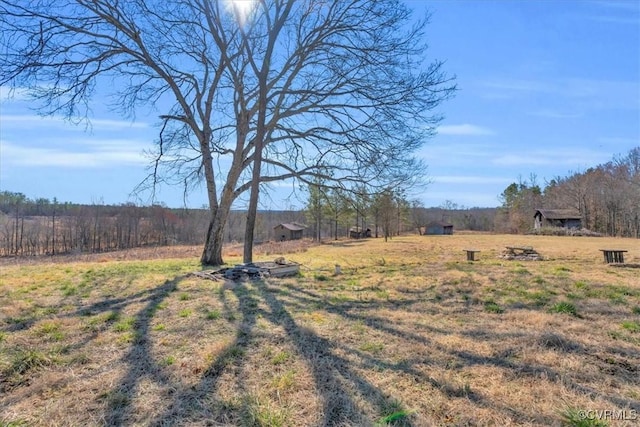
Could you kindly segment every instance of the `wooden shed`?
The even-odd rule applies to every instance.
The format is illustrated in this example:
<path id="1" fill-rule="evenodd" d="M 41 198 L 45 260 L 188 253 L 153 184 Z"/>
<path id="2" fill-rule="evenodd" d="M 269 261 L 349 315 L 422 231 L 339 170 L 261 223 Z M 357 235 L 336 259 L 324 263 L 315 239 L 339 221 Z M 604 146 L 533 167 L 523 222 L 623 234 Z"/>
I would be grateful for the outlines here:
<path id="1" fill-rule="evenodd" d="M 355 226 L 350 228 L 349 233 L 350 238 L 368 238 L 372 237 L 372 231 L 370 228 L 366 228 L 358 227 Z"/>
<path id="2" fill-rule="evenodd" d="M 425 235 L 453 235 L 453 224 L 448 223 L 439 221 L 432 221 L 425 226 Z"/>
<path id="3" fill-rule="evenodd" d="M 304 230 L 306 229 L 306 226 L 293 222 L 295 223 L 283 223 L 278 225 L 274 227 L 274 231 L 275 239 L 278 241 L 297 240 L 302 239 Z"/>
<path id="4" fill-rule="evenodd" d="M 539 229 L 543 227 L 551 227 L 570 228 L 581 229 L 581 215 L 577 210 L 569 209 L 539 209 L 535 211 L 534 218 L 534 229 Z"/>

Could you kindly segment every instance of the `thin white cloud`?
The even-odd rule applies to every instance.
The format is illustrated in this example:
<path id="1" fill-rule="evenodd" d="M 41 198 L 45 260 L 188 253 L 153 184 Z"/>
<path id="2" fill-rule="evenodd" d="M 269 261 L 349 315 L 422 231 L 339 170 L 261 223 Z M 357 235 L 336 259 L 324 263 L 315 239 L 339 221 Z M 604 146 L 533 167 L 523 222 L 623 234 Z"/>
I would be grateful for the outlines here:
<path id="1" fill-rule="evenodd" d="M 446 190 L 440 191 L 432 191 L 428 190 L 421 196 L 426 206 L 441 206 L 448 200 L 467 207 L 495 207 L 500 205 L 498 198 L 499 191 L 493 192 L 489 190 L 483 193 L 479 192 L 470 192 Z"/>
<path id="2" fill-rule="evenodd" d="M 632 145 L 636 145 L 640 146 L 640 138 L 617 137 L 602 137 L 598 138 L 598 142 L 605 144 L 611 144 Z"/>
<path id="3" fill-rule="evenodd" d="M 524 154 L 505 154 L 494 159 L 493 163 L 497 165 L 506 166 L 536 165 L 549 165 L 556 164 L 560 162 L 564 163 L 566 161 L 545 155 L 540 155 L 536 156 Z"/>
<path id="4" fill-rule="evenodd" d="M 430 144 L 423 147 L 419 153 L 420 157 L 428 161 L 436 161 L 440 164 L 444 162 L 451 162 L 457 164 L 463 160 L 479 161 L 493 156 L 497 150 L 501 150 L 500 146 L 493 143 L 489 143 L 467 142 L 470 140 L 458 141 L 460 140 L 449 143 L 444 143 Z"/>
<path id="5" fill-rule="evenodd" d="M 292 180 L 284 180 L 280 181 L 274 181 L 264 184 L 270 187 L 277 187 L 282 188 L 293 189 L 297 188 L 297 183 Z"/>
<path id="6" fill-rule="evenodd" d="M 26 129 L 31 129 L 34 127 L 51 127 L 62 128 L 70 130 L 86 130 L 86 126 L 82 123 L 82 119 L 74 120 L 67 120 L 58 116 L 19 115 L 1 115 L 0 119 L 5 127 L 9 128 Z M 98 130 L 111 130 L 132 129 L 130 128 L 141 129 L 148 128 L 148 124 L 143 122 L 134 122 L 123 120 L 97 119 L 90 119 L 88 128 Z M 76 121 L 81 123 L 76 125 Z"/>
<path id="7" fill-rule="evenodd" d="M 573 112 L 564 112 L 546 109 L 535 111 L 530 113 L 530 115 L 535 116 L 547 118 L 558 119 L 571 119 L 583 117 L 583 113 Z"/>
<path id="8" fill-rule="evenodd" d="M 28 99 L 28 92 L 26 89 L 18 87 L 19 88 L 13 88 L 6 86 L 0 86 L 0 102 L 21 101 Z"/>
<path id="9" fill-rule="evenodd" d="M 508 184 L 513 180 L 510 178 L 497 177 L 479 176 L 468 176 L 446 175 L 439 176 L 432 176 L 434 183 L 453 184 L 475 184 L 479 185 L 492 184 Z"/>
<path id="10" fill-rule="evenodd" d="M 118 143 L 113 145 L 107 141 L 89 147 L 92 151 L 75 151 L 59 148 L 26 147 L 0 140 L 0 147 L 3 162 L 7 165 L 14 165 L 36 167 L 90 168 L 112 167 L 118 165 L 139 165 L 148 164 L 149 160 L 140 149 L 140 144 L 133 141 L 127 145 Z"/>
<path id="11" fill-rule="evenodd" d="M 573 78 L 543 81 L 519 79 L 507 79 L 486 81 L 481 83 L 487 90 L 482 96 L 486 98 L 497 99 L 511 99 L 525 97 L 530 97 L 536 94 L 554 96 L 548 99 L 563 99 L 572 101 L 572 108 L 578 110 L 609 109 L 630 109 L 635 110 L 640 109 L 640 102 L 637 95 L 640 90 L 640 83 L 636 81 L 626 81 Z"/>
<path id="12" fill-rule="evenodd" d="M 535 166 L 549 166 L 553 165 L 574 166 L 588 166 L 600 163 L 610 157 L 610 153 L 606 154 L 595 150 L 575 149 L 558 149 L 547 151 L 532 151 L 513 154 L 505 154 L 497 157 L 492 160 L 493 164 L 501 166 L 522 166 L 526 165 Z"/>
<path id="13" fill-rule="evenodd" d="M 469 124 L 459 124 L 457 125 L 445 125 L 437 127 L 437 133 L 443 135 L 473 136 L 486 135 L 492 135 L 496 133 L 490 129 L 483 127 L 475 125 Z"/>
<path id="14" fill-rule="evenodd" d="M 488 88 L 511 92 L 549 92 L 554 90 L 554 85 L 550 84 L 551 83 L 536 80 L 514 79 L 501 79 L 499 80 L 491 80 L 483 82 L 482 85 Z"/>
<path id="15" fill-rule="evenodd" d="M 135 128 L 140 129 L 149 127 L 148 123 L 142 122 L 135 122 L 123 120 L 96 119 L 95 119 L 91 119 L 90 124 L 95 128 L 105 129 L 120 128 Z"/>

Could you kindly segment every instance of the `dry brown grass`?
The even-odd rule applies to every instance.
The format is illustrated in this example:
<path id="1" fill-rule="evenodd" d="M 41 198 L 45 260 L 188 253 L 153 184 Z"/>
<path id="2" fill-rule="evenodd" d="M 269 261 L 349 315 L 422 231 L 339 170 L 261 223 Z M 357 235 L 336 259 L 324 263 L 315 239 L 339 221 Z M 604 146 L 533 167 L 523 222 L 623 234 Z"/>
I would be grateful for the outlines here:
<path id="1" fill-rule="evenodd" d="M 199 258 L 202 253 L 202 245 L 177 245 L 173 246 L 163 246 L 143 247 L 111 252 L 74 254 L 54 256 L 16 257 L 0 257 L 0 266 L 23 265 L 31 265 L 51 263 L 60 264 L 78 262 L 93 262 L 104 263 L 114 261 L 162 260 L 171 259 Z M 254 246 L 254 253 L 256 257 L 274 254 L 288 254 L 305 252 L 308 248 L 318 245 L 314 241 L 307 239 L 294 241 L 276 242 L 268 241 Z M 239 243 L 225 245 L 223 249 L 223 257 L 236 261 L 242 257 L 243 245 Z"/>
<path id="2" fill-rule="evenodd" d="M 627 262 L 640 263 L 640 245 L 638 240 L 533 236 L 499 236 L 470 234 L 449 236 L 404 236 L 385 243 L 380 239 L 332 242 L 321 245 L 263 247 L 255 258 L 270 260 L 284 252 L 304 267 L 300 277 L 231 284 L 203 280 L 187 275 L 198 268 L 199 247 L 133 261 L 130 255 L 108 254 L 109 259 L 75 259 L 62 262 L 34 262 L 3 266 L 0 284 L 0 425 L 242 425 L 251 426 L 366 425 L 460 426 L 465 425 L 580 425 L 567 420 L 569 411 L 623 411 L 629 418 L 640 411 L 640 280 L 638 270 L 605 266 L 598 248 L 615 247 L 629 250 Z M 533 246 L 546 260 L 529 262 L 505 261 L 498 257 L 506 245 Z M 479 262 L 467 262 L 462 248 L 481 249 Z M 226 251 L 229 263 L 239 262 L 235 247 Z M 638 421 L 609 420 L 609 425 L 636 425 Z M 335 264 L 340 264 L 343 274 L 334 276 Z"/>

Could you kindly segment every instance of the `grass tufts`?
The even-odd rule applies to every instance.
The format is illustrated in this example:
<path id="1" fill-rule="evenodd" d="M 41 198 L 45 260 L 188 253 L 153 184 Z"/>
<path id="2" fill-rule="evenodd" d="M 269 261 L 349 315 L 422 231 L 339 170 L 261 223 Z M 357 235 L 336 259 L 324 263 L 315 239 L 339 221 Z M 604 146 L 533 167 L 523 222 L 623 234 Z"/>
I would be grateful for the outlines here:
<path id="1" fill-rule="evenodd" d="M 609 425 L 606 421 L 598 419 L 594 417 L 590 417 L 590 412 L 574 408 L 569 408 L 562 413 L 562 418 L 565 426 L 576 427 L 606 427 Z"/>
<path id="2" fill-rule="evenodd" d="M 384 344 L 375 342 L 365 342 L 358 347 L 362 351 L 371 353 L 376 354 L 380 353 L 384 348 Z"/>
<path id="3" fill-rule="evenodd" d="M 574 284 L 577 289 L 583 289 L 587 287 L 587 282 L 582 280 L 578 280 L 580 281 L 576 281 L 575 284 Z"/>
<path id="4" fill-rule="evenodd" d="M 29 425 L 30 424 L 26 421 L 22 420 L 15 420 L 7 421 L 0 419 L 0 427 L 24 427 Z"/>
<path id="5" fill-rule="evenodd" d="M 13 354 L 10 360 L 8 368 L 4 369 L 0 372 L 2 377 L 8 378 L 12 382 L 21 383 L 23 376 L 32 371 L 37 370 L 55 364 L 57 360 L 55 356 L 46 354 L 43 351 L 33 348 L 27 349 L 20 349 Z"/>
<path id="6" fill-rule="evenodd" d="M 491 300 L 487 300 L 484 304 L 484 310 L 487 312 L 491 313 L 500 314 L 504 313 L 504 309 L 495 302 L 495 301 Z"/>
<path id="7" fill-rule="evenodd" d="M 631 332 L 635 333 L 640 332 L 640 322 L 636 321 L 624 321 L 626 322 L 622 322 L 621 326 L 625 329 Z"/>
<path id="8" fill-rule="evenodd" d="M 116 323 L 113 326 L 114 331 L 117 332 L 128 332 L 133 330 L 135 323 L 135 317 L 129 316 L 128 316 L 121 319 Z"/>
<path id="9" fill-rule="evenodd" d="M 254 396 L 248 396 L 243 399 L 242 421 L 242 425 L 261 427 L 282 427 L 288 424 L 288 416 L 286 410 L 282 408 L 273 407 L 273 405 L 265 399 Z"/>
<path id="10" fill-rule="evenodd" d="M 131 399 L 128 394 L 122 391 L 118 390 L 113 390 L 104 393 L 99 396 L 99 398 L 107 403 L 110 408 L 115 409 L 125 408 L 125 407 L 129 406 Z"/>
<path id="11" fill-rule="evenodd" d="M 220 319 L 222 315 L 220 311 L 221 310 L 215 309 L 213 310 L 207 310 L 205 318 L 208 320 L 215 320 Z"/>
<path id="12" fill-rule="evenodd" d="M 385 402 L 381 405 L 381 418 L 374 424 L 377 426 L 407 426 L 411 425 L 409 418 L 413 412 L 405 409 L 401 401 L 394 398 L 393 400 Z"/>
<path id="13" fill-rule="evenodd" d="M 296 370 L 288 370 L 282 374 L 277 375 L 272 379 L 271 384 L 272 388 L 281 393 L 290 390 L 294 389 L 296 385 Z"/>
<path id="14" fill-rule="evenodd" d="M 36 328 L 35 332 L 37 336 L 42 337 L 46 337 L 54 341 L 60 341 L 64 339 L 64 334 L 61 329 L 61 325 L 57 322 L 53 321 L 47 321 L 42 323 Z"/>
<path id="15" fill-rule="evenodd" d="M 283 364 L 292 357 L 290 353 L 285 351 L 281 351 L 272 357 L 270 361 L 272 365 L 279 365 Z"/>
<path id="16" fill-rule="evenodd" d="M 568 314 L 575 317 L 578 317 L 578 315 L 576 307 L 572 303 L 566 302 L 559 302 L 555 304 L 550 308 L 550 312 L 564 314 Z"/>

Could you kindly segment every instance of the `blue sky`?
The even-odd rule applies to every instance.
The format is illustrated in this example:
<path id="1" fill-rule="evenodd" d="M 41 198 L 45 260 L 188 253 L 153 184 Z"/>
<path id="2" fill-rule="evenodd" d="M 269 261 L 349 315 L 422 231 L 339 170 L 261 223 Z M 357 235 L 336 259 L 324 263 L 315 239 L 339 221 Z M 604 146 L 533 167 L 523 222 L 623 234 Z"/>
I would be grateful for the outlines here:
<path id="1" fill-rule="evenodd" d="M 427 30 L 430 57 L 446 60 L 446 71 L 457 76 L 458 92 L 455 98 L 439 107 L 445 117 L 436 136 L 418 153 L 429 166 L 430 185 L 414 195 L 428 206 L 440 206 L 448 200 L 461 205 L 490 207 L 500 205 L 498 195 L 512 182 L 536 175 L 538 183 L 603 163 L 640 145 L 640 2 L 632 0 L 574 1 L 570 0 L 502 1 L 415 1 L 407 1 L 418 13 L 427 7 L 433 15 Z M 145 194 L 141 199 L 129 195 L 145 175 L 149 159 L 143 152 L 150 149 L 157 134 L 157 112 L 148 116 L 141 114 L 133 121 L 122 118 L 95 99 L 90 127 L 72 125 L 59 118 L 39 118 L 30 110 L 23 94 L 17 90 L 9 100 L 6 89 L 0 89 L 0 189 L 21 192 L 32 198 L 43 197 L 82 203 L 122 203 L 128 201 L 149 202 Z M 286 185 L 273 187 L 270 195 L 262 197 L 262 208 L 282 209 L 303 205 L 301 192 L 291 197 Z M 181 188 L 162 187 L 156 199 L 176 208 L 183 205 Z M 186 205 L 198 208 L 206 203 L 205 190 L 199 189 L 190 194 Z"/>

